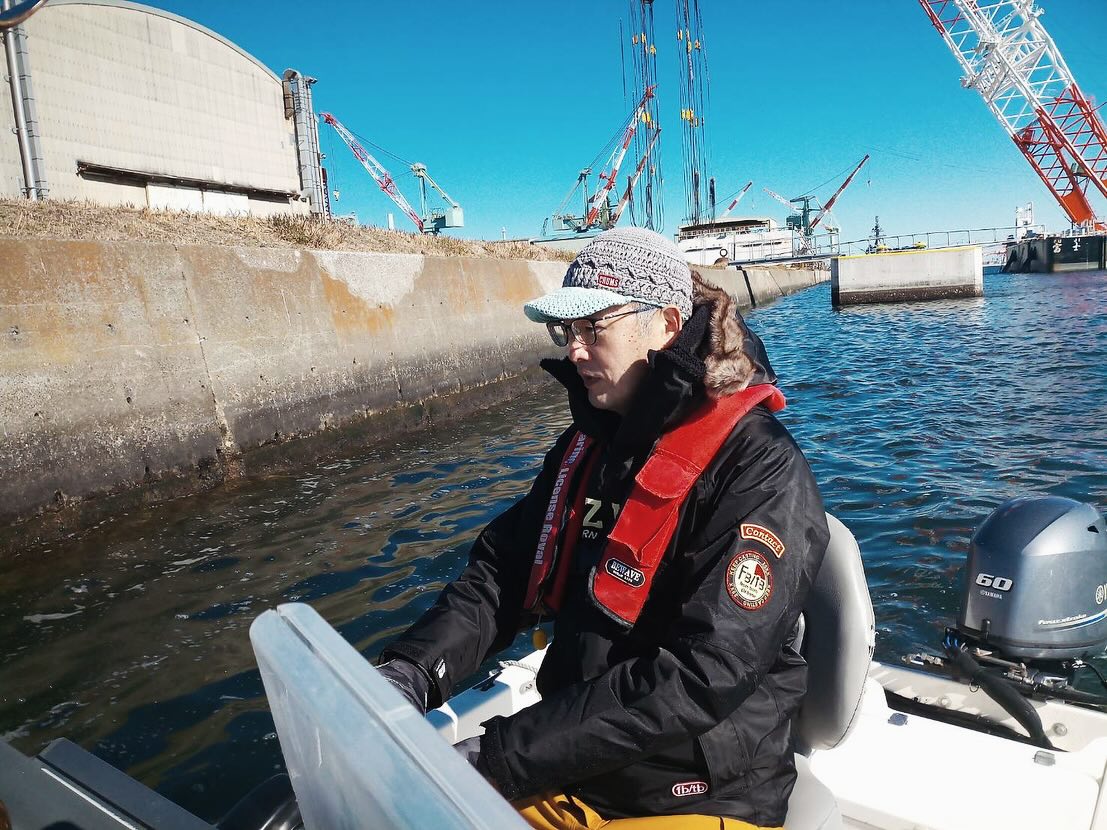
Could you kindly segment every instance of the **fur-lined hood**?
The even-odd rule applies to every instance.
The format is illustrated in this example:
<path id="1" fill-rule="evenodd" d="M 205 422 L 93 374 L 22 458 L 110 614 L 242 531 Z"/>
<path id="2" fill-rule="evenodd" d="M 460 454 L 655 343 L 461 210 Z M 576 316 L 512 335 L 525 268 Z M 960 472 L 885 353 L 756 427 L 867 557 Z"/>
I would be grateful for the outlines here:
<path id="1" fill-rule="evenodd" d="M 777 381 L 760 338 L 750 331 L 740 313 L 735 297 L 693 270 L 693 319 L 705 308 L 708 315 L 706 330 L 697 353 L 704 363 L 703 381 L 707 394 L 712 397 L 724 397 L 740 391 L 753 383 L 772 383 Z"/>
<path id="2" fill-rule="evenodd" d="M 705 334 L 697 351 L 704 364 L 703 382 L 708 396 L 723 397 L 739 392 L 749 386 L 756 372 L 755 362 L 746 351 L 748 331 L 740 315 L 735 297 L 693 270 L 693 317 L 705 306 L 709 311 Z"/>

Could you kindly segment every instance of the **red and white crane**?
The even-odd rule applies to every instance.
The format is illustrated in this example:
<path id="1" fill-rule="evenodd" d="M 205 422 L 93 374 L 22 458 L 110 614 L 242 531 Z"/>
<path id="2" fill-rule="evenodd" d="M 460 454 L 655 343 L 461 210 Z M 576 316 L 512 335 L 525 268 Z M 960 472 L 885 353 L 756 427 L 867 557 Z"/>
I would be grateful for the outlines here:
<path id="1" fill-rule="evenodd" d="M 464 218 L 462 209 L 429 174 L 425 164 L 404 162 L 419 181 L 422 216 L 417 212 L 399 190 L 390 173 L 373 155 L 369 153 L 349 130 L 330 113 L 323 112 L 320 116 L 324 122 L 332 126 L 380 188 L 412 221 L 421 233 L 437 234 L 441 229 L 463 227 Z M 444 210 L 428 209 L 427 190 L 428 185 L 438 192 L 448 207 Z"/>
<path id="2" fill-rule="evenodd" d="M 627 186 L 622 198 L 611 215 L 611 225 L 614 226 L 618 221 L 631 198 L 638 181 L 644 170 L 651 152 L 660 136 L 660 128 L 657 128 L 651 137 L 635 170 L 634 174 L 628 178 Z"/>
<path id="3" fill-rule="evenodd" d="M 963 87 L 976 90 L 1073 223 L 1098 230 L 1104 227 L 1087 196 L 1089 185 L 1107 198 L 1107 133 L 1093 103 L 1081 91 L 1057 47 L 1039 19 L 1043 11 L 1030 0 L 1002 0 L 996 3 L 979 0 L 918 0 L 964 70 Z"/>
<path id="4" fill-rule="evenodd" d="M 740 190 L 728 206 L 724 212 L 719 218 L 723 219 L 727 218 L 734 209 L 739 203 L 752 185 L 752 179 Z"/>
<path id="5" fill-rule="evenodd" d="M 424 222 L 397 187 L 391 175 L 383 165 L 365 149 L 349 130 L 330 113 L 324 112 L 319 115 L 324 122 L 333 127 L 358 160 L 384 193 L 413 221 L 420 232 L 424 232 Z"/>
<path id="6" fill-rule="evenodd" d="M 867 153 L 857 164 L 839 186 L 827 202 L 817 209 L 812 207 L 812 203 L 817 201 L 815 196 L 811 194 L 797 196 L 790 200 L 785 198 L 767 187 L 762 189 L 771 197 L 796 213 L 789 217 L 788 226 L 801 231 L 805 238 L 811 237 L 815 228 L 828 214 L 835 203 L 870 157 Z"/>
<path id="7" fill-rule="evenodd" d="M 615 184 L 620 166 L 640 121 L 644 121 L 648 101 L 653 97 L 655 87 L 648 87 L 624 129 L 622 143 L 615 148 L 605 165 L 607 169 L 599 173 L 601 185 L 591 199 L 589 210 L 585 218 L 586 225 L 591 225 L 595 223 L 599 215 L 601 206 L 606 204 L 608 195 Z"/>
<path id="8" fill-rule="evenodd" d="M 591 165 L 580 172 L 575 184 L 554 213 L 543 225 L 545 234 L 552 218 L 552 232 L 570 231 L 577 233 L 613 227 L 626 205 L 627 199 L 621 200 L 618 206 L 612 207 L 609 198 L 617 180 L 619 170 L 640 123 L 645 124 L 654 131 L 645 149 L 630 183 L 630 189 L 645 168 L 646 161 L 660 133 L 660 127 L 654 124 L 649 114 L 649 101 L 653 98 L 655 87 L 651 86 L 644 91 L 642 98 L 615 135 L 611 138 Z M 599 174 L 600 183 L 595 192 L 589 196 L 587 180 L 593 168 L 605 152 L 607 156 Z M 564 211 L 576 192 L 582 189 L 584 198 L 583 215 L 577 216 Z"/>
<path id="9" fill-rule="evenodd" d="M 869 159 L 869 153 L 865 155 L 830 198 L 823 206 L 821 210 L 810 223 L 809 230 L 813 230 L 830 211 L 834 204 L 842 193 L 849 185 L 860 170 Z"/>

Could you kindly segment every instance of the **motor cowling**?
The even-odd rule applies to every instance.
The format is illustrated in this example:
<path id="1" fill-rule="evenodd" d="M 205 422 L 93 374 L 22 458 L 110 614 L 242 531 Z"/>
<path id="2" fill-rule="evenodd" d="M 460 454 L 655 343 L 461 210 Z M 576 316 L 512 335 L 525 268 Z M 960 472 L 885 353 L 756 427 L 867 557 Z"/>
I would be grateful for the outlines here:
<path id="1" fill-rule="evenodd" d="M 1094 507 L 1063 497 L 1023 497 L 1004 502 L 980 525 L 971 541 L 957 631 L 980 646 L 1016 660 L 1065 660 L 1099 654 L 1107 644 L 1107 523 Z"/>

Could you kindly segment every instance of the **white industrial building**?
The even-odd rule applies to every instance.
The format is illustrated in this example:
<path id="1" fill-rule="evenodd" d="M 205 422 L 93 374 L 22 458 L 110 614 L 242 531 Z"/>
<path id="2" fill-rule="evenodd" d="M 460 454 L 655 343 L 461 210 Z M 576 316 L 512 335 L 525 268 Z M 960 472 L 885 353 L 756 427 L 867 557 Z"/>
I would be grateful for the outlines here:
<path id="1" fill-rule="evenodd" d="M 255 214 L 326 212 L 325 194 L 319 165 L 317 129 L 310 98 L 312 80 L 289 70 L 283 80 L 252 56 L 219 35 L 191 21 L 160 10 L 120 0 L 51 0 L 5 39 L 5 75 L 12 95 L 0 93 L 0 196 L 89 200 L 100 203 L 213 212 Z"/>

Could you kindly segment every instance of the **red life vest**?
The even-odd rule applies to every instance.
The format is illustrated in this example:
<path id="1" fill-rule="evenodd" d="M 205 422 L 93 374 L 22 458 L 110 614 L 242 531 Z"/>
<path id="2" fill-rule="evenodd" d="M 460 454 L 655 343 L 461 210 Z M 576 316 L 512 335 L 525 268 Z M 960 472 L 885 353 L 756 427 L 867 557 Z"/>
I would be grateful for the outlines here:
<path id="1" fill-rule="evenodd" d="M 681 508 L 689 492 L 741 418 L 762 402 L 774 413 L 785 406 L 784 394 L 771 385 L 756 385 L 735 394 L 706 402 L 674 429 L 664 434 L 635 478 L 635 483 L 610 534 L 593 577 L 592 594 L 609 615 L 629 626 L 635 624 L 648 596 L 653 578 L 677 528 Z M 527 589 L 525 608 L 537 612 L 544 608 L 556 612 L 562 603 L 575 545 L 582 529 L 586 488 L 598 453 L 590 452 L 594 442 L 579 431 L 572 438 L 560 465 L 544 520 Z M 575 481 L 577 493 L 570 505 L 568 493 Z"/>

